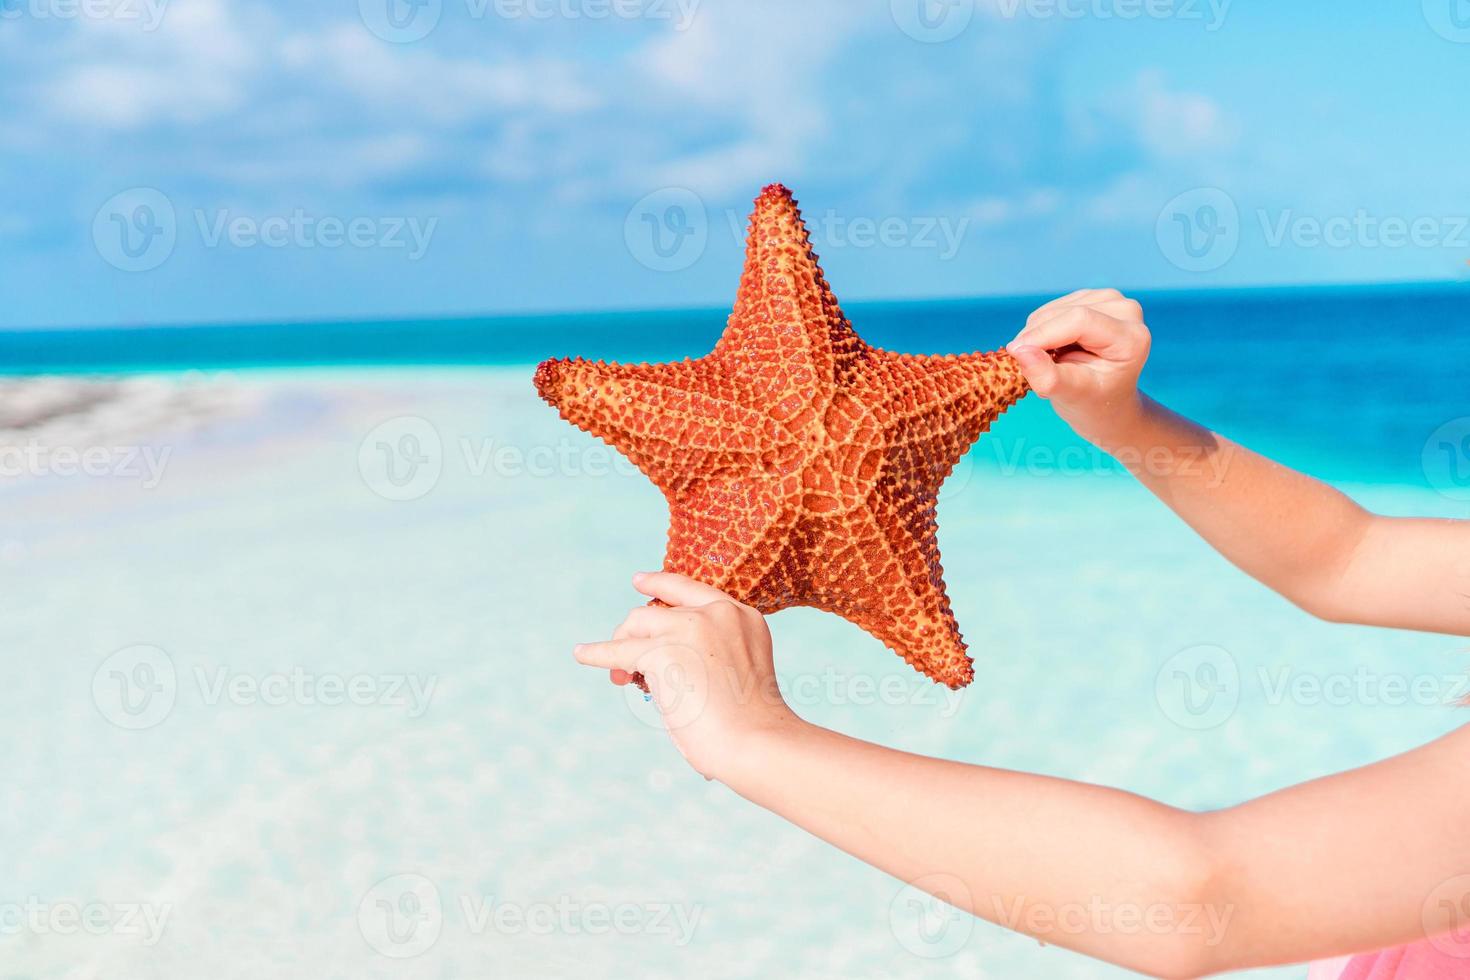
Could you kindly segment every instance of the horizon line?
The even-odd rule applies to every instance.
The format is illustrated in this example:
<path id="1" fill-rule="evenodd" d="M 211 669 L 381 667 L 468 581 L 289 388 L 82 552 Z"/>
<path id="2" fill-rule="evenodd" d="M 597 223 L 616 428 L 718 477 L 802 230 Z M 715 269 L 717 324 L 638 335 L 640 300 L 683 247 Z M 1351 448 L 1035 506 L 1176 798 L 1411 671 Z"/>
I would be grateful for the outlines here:
<path id="1" fill-rule="evenodd" d="M 360 316 L 344 315 L 324 315 L 296 319 L 287 317 L 255 320 L 214 320 L 78 324 L 45 326 L 27 325 L 0 326 L 0 334 L 73 332 L 213 329 L 282 326 L 339 326 L 347 324 L 377 325 L 420 322 L 549 320 L 572 317 L 697 314 L 728 314 L 728 305 L 711 305 L 619 306 L 588 308 L 516 309 L 487 312 L 449 312 Z M 1215 286 L 1180 286 L 1140 287 L 1123 291 L 1142 296 L 1257 294 L 1304 292 L 1327 293 L 1333 292 L 1446 291 L 1470 285 L 1470 279 L 1407 279 L 1366 282 L 1330 281 L 1304 283 L 1267 283 Z M 843 302 L 844 309 L 902 305 L 925 305 L 1045 301 L 1062 294 L 1050 292 L 1021 292 L 942 295 L 919 297 L 862 298 Z"/>

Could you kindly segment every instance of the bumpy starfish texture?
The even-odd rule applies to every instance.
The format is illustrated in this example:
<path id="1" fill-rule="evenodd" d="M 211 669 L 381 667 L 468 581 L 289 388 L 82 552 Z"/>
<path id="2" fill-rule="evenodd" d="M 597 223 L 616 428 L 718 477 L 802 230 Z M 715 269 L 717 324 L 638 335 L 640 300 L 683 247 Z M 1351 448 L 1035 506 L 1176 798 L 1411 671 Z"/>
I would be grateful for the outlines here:
<path id="1" fill-rule="evenodd" d="M 545 361 L 535 372 L 536 389 L 570 422 L 622 452 L 663 491 L 670 508 L 670 526 L 664 567 L 721 589 L 765 614 L 800 604 L 834 612 L 873 635 L 931 679 L 957 689 L 973 680 L 973 669 L 943 584 L 934 511 L 940 486 L 962 456 L 999 415 L 1028 392 L 1018 366 L 1006 352 L 937 356 L 903 355 L 868 346 L 853 330 L 823 276 L 795 200 L 785 187 L 771 184 L 756 198 L 739 292 L 725 330 L 710 355 L 677 363 L 632 365 L 575 359 Z"/>

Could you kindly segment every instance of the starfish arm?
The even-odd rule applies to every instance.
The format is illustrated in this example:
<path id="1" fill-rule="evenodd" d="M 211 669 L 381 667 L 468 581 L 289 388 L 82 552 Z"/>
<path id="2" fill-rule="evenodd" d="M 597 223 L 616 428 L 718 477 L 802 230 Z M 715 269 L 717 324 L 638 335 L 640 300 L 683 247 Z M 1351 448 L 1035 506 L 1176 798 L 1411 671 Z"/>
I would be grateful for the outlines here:
<path id="1" fill-rule="evenodd" d="M 1023 397 L 1030 390 L 1013 357 L 1005 351 L 937 356 L 895 354 L 876 351 L 867 373 L 867 380 L 878 382 L 879 388 L 866 394 L 865 399 L 873 401 L 890 461 L 901 472 L 918 474 L 925 489 L 935 494 L 961 458 L 998 417 Z"/>
<path id="2" fill-rule="evenodd" d="M 750 603 L 765 614 L 782 607 L 772 605 L 760 586 L 781 559 L 789 530 L 796 517 L 795 509 L 768 488 L 745 481 L 703 482 L 670 495 L 670 524 L 664 569 L 685 575 L 725 591 L 738 601 Z"/>
<path id="3" fill-rule="evenodd" d="M 749 394 L 761 403 L 779 402 L 790 396 L 818 412 L 825 411 L 826 381 L 842 379 L 853 371 L 867 347 L 852 329 L 824 276 L 797 204 L 785 187 L 771 184 L 757 197 L 747 236 L 747 253 L 734 308 L 714 355 L 729 361 L 750 382 Z"/>
<path id="4" fill-rule="evenodd" d="M 873 635 L 921 673 L 952 688 L 965 687 L 973 678 L 973 667 L 946 594 L 937 544 L 934 501 L 910 496 L 894 486 L 880 487 L 866 506 L 847 517 L 840 532 L 835 531 L 816 545 L 828 559 L 813 571 L 811 589 L 819 598 L 815 604 L 839 615 Z"/>
<path id="5" fill-rule="evenodd" d="M 725 398 L 720 375 L 706 361 L 631 365 L 574 359 L 545 361 L 536 369 L 535 384 L 543 399 L 557 408 L 564 419 L 611 445 L 626 456 L 667 493 L 714 473 L 744 474 L 762 467 L 762 455 L 791 439 L 773 418 Z"/>

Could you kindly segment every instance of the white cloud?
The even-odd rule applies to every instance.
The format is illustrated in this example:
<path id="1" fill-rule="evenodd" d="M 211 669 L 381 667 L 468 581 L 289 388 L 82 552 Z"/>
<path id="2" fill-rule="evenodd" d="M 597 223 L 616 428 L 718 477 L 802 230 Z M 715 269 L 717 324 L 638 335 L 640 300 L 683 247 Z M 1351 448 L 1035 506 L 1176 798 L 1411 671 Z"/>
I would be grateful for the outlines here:
<path id="1" fill-rule="evenodd" d="M 1009 196 L 987 195 L 972 202 L 962 209 L 978 227 L 994 227 L 1019 222 L 1031 221 L 1055 214 L 1063 204 L 1063 197 L 1057 190 L 1050 188 L 1038 188 Z"/>
<path id="2" fill-rule="evenodd" d="M 70 64 L 43 89 L 45 104 L 67 119 L 114 129 L 130 129 L 158 122 L 195 123 L 239 107 L 244 102 L 251 75 L 261 66 L 258 33 L 221 0 L 193 0 L 169 10 L 163 27 L 155 31 L 140 30 L 137 23 L 106 18 L 81 18 L 59 54 Z"/>
<path id="3" fill-rule="evenodd" d="M 307 85 L 318 76 L 366 106 L 412 108 L 427 121 L 442 125 L 456 124 L 476 116 L 510 110 L 528 110 L 560 114 L 580 112 L 596 107 L 600 100 L 594 89 L 580 80 L 573 64 L 553 58 L 516 58 L 501 54 L 476 59 L 446 57 L 428 48 L 387 46 L 364 32 L 359 25 L 341 24 L 315 33 L 294 35 L 279 47 L 282 64 L 299 72 Z"/>
<path id="4" fill-rule="evenodd" d="M 325 144 L 318 140 L 300 140 L 284 142 L 267 153 L 225 158 L 204 168 L 210 175 L 230 182 L 260 186 L 279 185 L 294 186 L 306 182 L 316 182 L 331 187 L 350 187 L 408 172 L 432 159 L 435 147 L 429 138 L 417 132 L 398 131 L 376 135 L 333 139 Z M 332 166 L 322 166 L 328 157 Z"/>
<path id="5" fill-rule="evenodd" d="M 1198 93 L 1171 91 L 1161 71 L 1145 71 L 1138 76 L 1132 97 L 1136 105 L 1135 123 L 1138 134 L 1144 145 L 1161 157 L 1170 158 L 1226 149 L 1236 141 L 1237 133 L 1219 106 L 1211 99 Z"/>
<path id="6" fill-rule="evenodd" d="M 843 0 L 818 0 L 809 3 L 772 5 L 754 2 L 703 5 L 688 30 L 664 33 L 634 54 L 647 104 L 681 105 L 683 113 L 700 112 L 728 122 L 732 137 L 722 145 L 673 156 L 639 177 L 643 183 L 688 184 L 716 196 L 740 191 L 784 175 L 773 171 L 799 166 L 808 148 L 825 136 L 831 123 L 823 106 L 822 74 L 829 60 L 862 25 L 866 12 Z"/>
<path id="7" fill-rule="evenodd" d="M 1141 172 L 1129 172 L 1117 176 L 1105 186 L 1083 200 L 1079 213 L 1084 219 L 1097 224 L 1134 224 L 1153 221 L 1164 199 L 1160 198 L 1159 181 Z"/>
<path id="8" fill-rule="evenodd" d="M 1214 100 L 1203 94 L 1172 89 L 1162 71 L 1144 69 L 1128 84 L 1105 92 L 1100 100 L 1072 107 L 1069 118 L 1071 134 L 1079 146 L 1088 147 L 1115 141 L 1121 136 L 1135 143 L 1158 160 L 1169 161 L 1220 153 L 1234 146 L 1238 137 L 1238 127 Z"/>
<path id="9" fill-rule="evenodd" d="M 5 146 L 42 149 L 80 139 L 106 145 L 120 135 L 175 125 L 194 131 L 188 152 L 164 156 L 159 171 L 184 170 L 206 177 L 260 187 L 351 186 L 379 179 L 411 175 L 429 165 L 441 172 L 457 157 L 473 159 L 517 126 L 549 128 L 599 106 L 603 98 L 573 59 L 503 48 L 460 56 L 446 55 L 428 44 L 390 45 L 374 37 L 354 18 L 285 19 L 252 0 L 183 0 L 171 5 L 157 30 L 141 30 L 136 23 L 103 18 L 56 22 L 23 53 L 30 70 L 21 73 L 33 96 L 0 132 Z M 465 173 L 480 178 L 471 162 Z"/>

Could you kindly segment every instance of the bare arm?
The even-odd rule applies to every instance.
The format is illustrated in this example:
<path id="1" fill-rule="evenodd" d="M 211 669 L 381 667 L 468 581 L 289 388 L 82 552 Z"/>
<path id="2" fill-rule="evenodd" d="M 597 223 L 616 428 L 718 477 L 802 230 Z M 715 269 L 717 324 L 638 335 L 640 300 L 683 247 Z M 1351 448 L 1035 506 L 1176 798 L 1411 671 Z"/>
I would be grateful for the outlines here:
<path id="1" fill-rule="evenodd" d="M 808 725 L 761 737 L 722 777 L 735 791 L 866 862 L 1000 925 L 1150 975 L 1187 977 L 1389 947 L 1425 938 L 1426 910 L 1445 929 L 1467 924 L 1434 902 L 1437 887 L 1470 866 L 1470 788 L 1463 779 L 1470 727 L 1396 759 L 1285 790 L 1228 810 L 1203 815 L 1181 811 L 1114 789 L 909 755 Z"/>
<path id="2" fill-rule="evenodd" d="M 1150 347 L 1139 304 L 1112 290 L 1087 290 L 1060 299 L 1036 311 L 1011 347 L 1032 385 L 1077 432 L 1120 460 L 1147 487 L 1237 567 L 1310 612 L 1327 620 L 1470 635 L 1470 521 L 1384 518 L 1372 515 L 1329 486 L 1260 456 L 1176 414 L 1137 391 L 1137 381 Z"/>
<path id="3" fill-rule="evenodd" d="M 610 642 L 582 645 L 575 655 L 589 665 L 645 674 L 677 745 L 695 768 L 850 854 L 988 920 L 1100 959 L 1153 975 L 1188 976 L 1381 948 L 1470 924 L 1470 881 L 1448 894 L 1440 886 L 1470 871 L 1470 782 L 1463 778 L 1470 751 L 1470 727 L 1396 759 L 1285 790 L 1228 810 L 1196 815 L 1114 789 L 901 753 L 818 728 L 797 719 L 776 692 L 769 635 L 759 614 L 688 578 L 660 573 L 635 579 L 639 589 L 670 604 L 670 609 L 636 609 Z"/>

